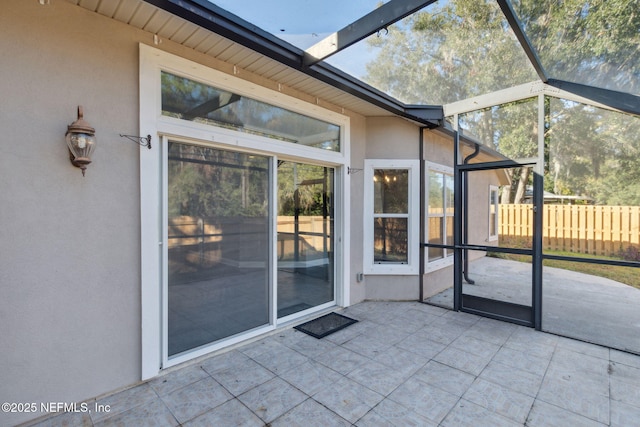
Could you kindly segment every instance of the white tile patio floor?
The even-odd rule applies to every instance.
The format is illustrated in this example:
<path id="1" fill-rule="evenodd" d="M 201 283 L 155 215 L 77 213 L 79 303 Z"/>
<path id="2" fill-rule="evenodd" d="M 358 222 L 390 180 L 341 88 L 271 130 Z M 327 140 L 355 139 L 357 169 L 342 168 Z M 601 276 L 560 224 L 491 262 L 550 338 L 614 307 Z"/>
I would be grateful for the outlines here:
<path id="1" fill-rule="evenodd" d="M 510 324 L 414 302 L 364 302 L 341 312 L 360 321 L 343 330 L 319 340 L 292 329 L 288 329 L 171 372 L 149 382 L 99 400 L 97 404 L 110 405 L 110 413 L 64 414 L 41 421 L 38 426 L 80 425 L 167 426 L 385 426 L 625 426 L 640 426 L 640 357 Z"/>

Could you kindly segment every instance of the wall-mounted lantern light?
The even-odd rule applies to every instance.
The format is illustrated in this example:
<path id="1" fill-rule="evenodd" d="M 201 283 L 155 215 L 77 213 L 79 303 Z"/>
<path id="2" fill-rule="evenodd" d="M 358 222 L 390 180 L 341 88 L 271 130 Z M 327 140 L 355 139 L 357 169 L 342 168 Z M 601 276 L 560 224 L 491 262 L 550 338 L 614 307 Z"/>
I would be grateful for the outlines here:
<path id="1" fill-rule="evenodd" d="M 84 177 L 87 165 L 91 163 L 91 155 L 95 147 L 96 141 L 95 134 L 95 130 L 89 123 L 84 120 L 82 106 L 78 106 L 78 118 L 68 128 L 65 137 L 70 153 L 70 159 L 72 164 L 77 167 L 81 168 Z"/>

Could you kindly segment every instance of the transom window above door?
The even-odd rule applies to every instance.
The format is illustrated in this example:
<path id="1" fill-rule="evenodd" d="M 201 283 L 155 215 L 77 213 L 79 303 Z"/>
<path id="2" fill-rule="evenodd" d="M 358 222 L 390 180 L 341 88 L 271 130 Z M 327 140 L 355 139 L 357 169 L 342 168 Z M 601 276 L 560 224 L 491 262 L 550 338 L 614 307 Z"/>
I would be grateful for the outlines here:
<path id="1" fill-rule="evenodd" d="M 161 75 L 162 89 L 162 115 L 221 127 L 324 150 L 340 152 L 340 126 L 317 119 L 292 111 L 209 85 L 163 71 Z"/>

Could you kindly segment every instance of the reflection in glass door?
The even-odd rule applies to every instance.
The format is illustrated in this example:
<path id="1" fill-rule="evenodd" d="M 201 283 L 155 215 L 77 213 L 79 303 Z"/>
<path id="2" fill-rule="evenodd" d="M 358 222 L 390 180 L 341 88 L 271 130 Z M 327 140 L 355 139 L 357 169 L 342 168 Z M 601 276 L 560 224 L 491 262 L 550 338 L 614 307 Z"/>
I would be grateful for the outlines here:
<path id="1" fill-rule="evenodd" d="M 168 262 L 168 353 L 170 357 L 252 329 L 269 323 L 270 236 L 269 205 L 270 161 L 267 157 L 192 145 L 170 142 L 168 152 L 167 258 Z"/>
<path id="2" fill-rule="evenodd" d="M 278 208 L 277 231 L 277 311 L 280 318 L 334 301 L 334 205 L 333 200 L 334 172 L 332 168 L 285 161 L 279 161 L 278 166 Z"/>

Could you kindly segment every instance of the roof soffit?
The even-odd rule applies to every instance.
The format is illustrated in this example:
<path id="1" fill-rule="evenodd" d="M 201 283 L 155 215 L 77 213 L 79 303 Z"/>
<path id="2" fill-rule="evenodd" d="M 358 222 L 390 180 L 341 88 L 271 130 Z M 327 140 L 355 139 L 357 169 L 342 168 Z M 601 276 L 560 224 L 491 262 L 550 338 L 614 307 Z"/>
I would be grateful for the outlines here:
<path id="1" fill-rule="evenodd" d="M 72 3 L 148 31 L 212 56 L 234 64 L 243 62 L 242 67 L 256 74 L 333 103 L 340 98 L 337 103 L 365 116 L 380 115 L 397 115 L 430 127 L 438 125 L 442 118 L 442 108 L 427 105 L 421 106 L 404 104 L 379 90 L 322 61 L 309 65 L 304 63 L 308 53 L 205 0 L 115 0 L 111 2 L 102 2 L 79 0 L 67 0 Z M 569 99 L 577 98 L 580 102 L 640 116 L 640 96 L 549 78 L 534 47 L 530 42 L 509 0 L 496 0 L 531 63 L 542 81 L 520 86 L 543 85 L 543 93 L 553 96 L 559 90 Z M 399 0 L 391 0 L 382 7 L 340 30 L 349 32 L 351 42 L 381 28 L 409 13 L 413 13 L 415 8 L 433 3 L 429 0 L 410 0 L 411 8 L 392 8 L 401 4 Z M 519 93 L 520 85 L 490 94 L 485 99 L 497 99 L 506 95 L 501 92 L 508 92 L 511 96 Z M 279 80 L 273 76 L 288 69 L 299 75 L 294 79 Z M 473 98 L 444 106 L 445 114 L 455 105 L 469 104 L 478 100 Z M 345 44 L 337 46 L 335 51 L 320 53 L 323 58 L 345 48 Z M 367 18 L 373 16 L 379 18 L 384 18 L 377 26 Z M 159 25 L 162 19 L 174 21 L 171 25 Z M 312 85 L 311 80 L 323 82 L 323 85 Z M 345 94 L 351 99 L 344 105 Z M 360 21 L 365 23 L 354 30 Z"/>
<path id="2" fill-rule="evenodd" d="M 424 126 L 436 127 L 439 122 L 424 117 L 442 117 L 440 106 L 428 112 L 432 107 L 408 108 L 400 102 L 335 68 L 324 63 L 308 67 L 303 65 L 304 52 L 300 49 L 217 7 L 206 1 L 192 0 L 116 0 L 109 2 L 89 2 L 82 0 L 68 0 L 69 2 L 102 15 L 153 34 L 153 41 L 158 44 L 163 39 L 178 43 L 233 65 L 243 63 L 243 69 L 271 82 L 271 87 L 281 91 L 290 88 L 299 94 L 308 94 L 314 103 L 326 106 L 335 111 L 349 110 L 365 116 L 400 116 Z M 280 81 L 277 75 L 288 76 Z"/>

